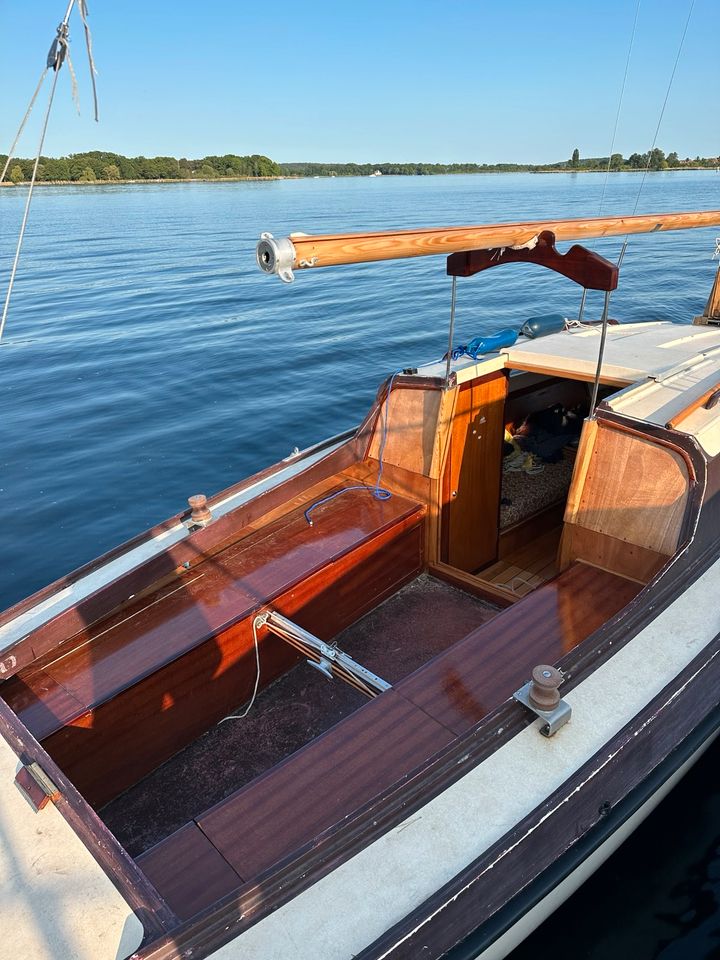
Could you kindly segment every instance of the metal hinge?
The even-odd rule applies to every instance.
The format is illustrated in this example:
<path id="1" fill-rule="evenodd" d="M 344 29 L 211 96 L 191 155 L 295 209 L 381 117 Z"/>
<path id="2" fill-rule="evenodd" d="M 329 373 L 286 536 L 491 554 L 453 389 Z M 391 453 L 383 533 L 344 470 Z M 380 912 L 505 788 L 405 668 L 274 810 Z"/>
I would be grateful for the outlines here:
<path id="1" fill-rule="evenodd" d="M 34 761 L 23 765 L 16 775 L 15 782 L 36 811 L 40 811 L 50 802 L 55 802 L 62 796 L 57 786 L 38 763 Z"/>

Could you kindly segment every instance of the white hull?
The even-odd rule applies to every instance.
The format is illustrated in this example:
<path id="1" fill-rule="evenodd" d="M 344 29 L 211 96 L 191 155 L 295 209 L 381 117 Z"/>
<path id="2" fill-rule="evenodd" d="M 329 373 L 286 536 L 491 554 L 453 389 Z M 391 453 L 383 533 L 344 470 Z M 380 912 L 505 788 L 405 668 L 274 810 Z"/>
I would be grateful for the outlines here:
<path id="1" fill-rule="evenodd" d="M 665 781 L 659 789 L 602 844 L 571 873 L 488 948 L 475 955 L 476 960 L 502 960 L 530 935 L 556 910 L 579 889 L 582 884 L 590 878 L 652 812 L 702 755 L 717 737 L 720 731 L 715 731 L 676 772 Z"/>

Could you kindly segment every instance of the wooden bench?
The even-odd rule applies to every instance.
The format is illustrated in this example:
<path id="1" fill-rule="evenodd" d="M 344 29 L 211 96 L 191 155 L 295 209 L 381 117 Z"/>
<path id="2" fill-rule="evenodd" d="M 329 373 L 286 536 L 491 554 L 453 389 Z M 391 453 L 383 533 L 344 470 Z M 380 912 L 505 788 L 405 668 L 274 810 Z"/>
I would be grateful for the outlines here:
<path id="1" fill-rule="evenodd" d="M 250 696 L 256 677 L 251 619 L 267 603 L 327 640 L 415 575 L 422 568 L 424 506 L 400 496 L 378 502 L 366 491 L 354 490 L 317 508 L 310 527 L 300 506 L 219 553 L 199 563 L 172 583 L 105 619 L 77 637 L 66 654 L 36 662 L 3 685 L 0 693 L 92 804 L 102 805 L 198 735 Z M 260 646 L 263 683 L 269 682 L 297 662 L 298 654 L 277 638 L 267 637 Z M 334 490 L 349 484 L 341 477 Z"/>

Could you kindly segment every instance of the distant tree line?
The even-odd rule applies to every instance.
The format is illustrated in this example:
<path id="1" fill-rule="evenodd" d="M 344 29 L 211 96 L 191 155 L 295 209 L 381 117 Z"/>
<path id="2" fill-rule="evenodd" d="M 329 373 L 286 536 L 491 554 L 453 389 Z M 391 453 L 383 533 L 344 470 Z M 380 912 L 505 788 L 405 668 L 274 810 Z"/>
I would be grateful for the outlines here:
<path id="1" fill-rule="evenodd" d="M 282 175 L 279 166 L 267 157 L 259 155 L 243 156 L 234 155 L 208 156 L 195 160 L 183 158 L 161 157 L 127 157 L 118 154 L 98 151 L 94 151 L 57 158 L 41 157 L 38 169 L 38 181 L 107 182 L 126 180 L 155 180 L 243 178 L 276 177 Z M 12 182 L 19 183 L 31 178 L 34 159 L 18 159 L 13 161 L 7 176 Z M 0 167 L 4 167 L 7 157 L 0 155 Z"/>
<path id="2" fill-rule="evenodd" d="M 385 175 L 422 175 L 513 172 L 594 171 L 607 170 L 608 157 L 581 158 L 579 149 L 575 148 L 570 159 L 550 164 L 499 163 L 495 164 L 460 163 L 445 164 L 429 163 L 277 163 L 262 155 L 239 156 L 235 155 L 207 156 L 197 160 L 167 157 L 127 157 L 118 154 L 98 151 L 74 154 L 61 158 L 41 157 L 38 169 L 38 180 L 42 182 L 102 182 L 156 180 L 209 180 L 238 178 L 293 177 L 366 176 L 378 171 Z M 652 170 L 713 167 L 720 165 L 720 157 L 680 159 L 676 151 L 666 154 L 658 147 L 647 153 L 634 153 L 626 158 L 615 152 L 608 160 L 612 171 Z M 8 170 L 8 179 L 15 184 L 30 180 L 34 161 L 30 159 L 15 159 Z M 7 157 L 0 154 L 0 167 L 4 166 Z"/>
<path id="3" fill-rule="evenodd" d="M 546 172 L 567 170 L 588 171 L 605 171 L 608 165 L 608 157 L 581 158 L 577 147 L 569 160 L 548 164 L 499 163 L 495 164 L 460 163 L 448 164 L 412 163 L 397 164 L 393 163 L 358 164 L 352 163 L 279 163 L 282 174 L 289 176 L 367 176 L 377 171 L 384 175 L 416 175 L 511 172 Z M 649 165 L 650 170 L 703 167 L 712 168 L 720 165 L 720 157 L 680 159 L 676 151 L 667 155 L 658 147 L 649 152 L 643 154 L 633 153 L 627 159 L 620 153 L 614 153 L 610 159 L 610 169 L 616 171 L 644 170 Z"/>
<path id="4" fill-rule="evenodd" d="M 713 168 L 720 165 L 720 157 L 701 158 L 699 155 L 694 158 L 687 157 L 681 160 L 677 152 L 672 152 L 666 155 L 662 149 L 656 148 L 644 153 L 633 153 L 627 159 L 621 153 L 613 153 L 610 158 L 606 157 L 598 157 L 581 159 L 579 149 L 575 148 L 569 161 L 553 165 L 555 169 L 564 167 L 575 170 L 605 170 L 608 166 L 608 159 L 611 170 L 619 171 L 623 170 L 627 171 L 648 169 L 654 171 L 683 168 Z"/>
<path id="5" fill-rule="evenodd" d="M 512 163 L 490 164 L 464 163 L 441 164 L 437 163 L 367 163 L 363 164 L 351 163 L 332 163 L 294 162 L 278 164 L 283 175 L 291 176 L 368 176 L 377 171 L 384 175 L 423 175 L 526 171 L 534 168 L 528 165 Z"/>

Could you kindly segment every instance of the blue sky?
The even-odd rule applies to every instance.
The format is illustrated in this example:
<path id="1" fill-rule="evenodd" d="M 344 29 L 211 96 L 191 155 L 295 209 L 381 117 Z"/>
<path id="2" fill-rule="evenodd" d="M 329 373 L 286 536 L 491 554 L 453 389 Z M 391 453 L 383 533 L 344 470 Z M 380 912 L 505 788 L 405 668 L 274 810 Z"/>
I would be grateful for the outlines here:
<path id="1" fill-rule="evenodd" d="M 71 103 L 69 76 L 62 76 L 45 150 L 50 156 L 101 148 L 131 155 L 199 156 L 216 153 L 263 153 L 277 160 L 477 162 L 550 162 L 567 157 L 576 145 L 584 156 L 608 154 L 636 0 L 594 2 L 431 2 L 427 0 L 267 3 L 220 0 L 209 3 L 88 0 L 97 61 L 101 123 L 91 120 L 91 97 L 79 20 L 73 13 L 72 50 L 80 85 L 81 117 Z M 720 124 L 716 49 L 720 30 L 720 4 L 715 0 L 697 0 L 658 145 L 686 156 L 720 154 Z M 690 0 L 643 0 L 616 149 L 626 155 L 650 146 Z M 0 0 L 0 35 L 4 40 L 0 71 L 0 152 L 6 150 L 35 84 L 67 0 Z M 18 152 L 32 155 L 37 134 L 32 129 Z"/>

